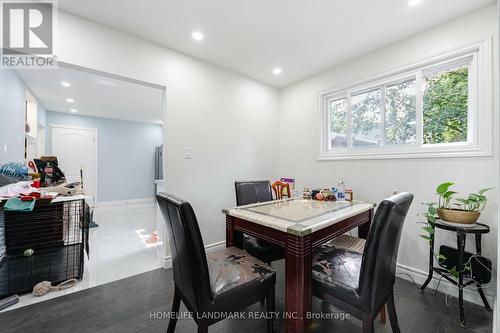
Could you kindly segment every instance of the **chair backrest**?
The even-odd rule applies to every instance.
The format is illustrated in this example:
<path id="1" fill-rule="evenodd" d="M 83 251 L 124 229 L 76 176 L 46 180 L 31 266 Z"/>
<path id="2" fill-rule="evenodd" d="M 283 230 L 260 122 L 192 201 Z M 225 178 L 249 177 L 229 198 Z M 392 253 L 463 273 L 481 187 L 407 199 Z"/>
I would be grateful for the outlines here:
<path id="1" fill-rule="evenodd" d="M 283 199 L 283 197 L 284 195 L 288 197 L 289 198 L 292 196 L 291 195 L 289 183 L 282 182 L 280 181 L 275 181 L 271 186 L 275 194 L 277 200 Z"/>
<path id="2" fill-rule="evenodd" d="M 270 183 L 269 181 L 235 181 L 236 202 L 237 206 L 245 205 L 254 203 L 272 201 L 273 199 Z"/>
<path id="3" fill-rule="evenodd" d="M 393 288 L 395 281 L 395 274 L 398 251 L 401 235 L 405 218 L 413 199 L 413 195 L 409 193 L 401 193 L 383 200 L 378 207 L 372 221 L 364 251 L 360 274 L 359 289 L 359 294 L 362 299 L 364 304 L 370 304 L 372 310 L 381 305 L 382 300 Z"/>
<path id="4" fill-rule="evenodd" d="M 205 249 L 195 214 L 190 204 L 175 196 L 165 193 L 160 193 L 156 196 L 165 221 L 167 230 L 172 259 L 174 282 L 177 289 L 183 297 L 183 301 L 186 302 L 190 311 L 203 311 L 212 298 L 212 293 L 210 287 L 210 279 Z"/>

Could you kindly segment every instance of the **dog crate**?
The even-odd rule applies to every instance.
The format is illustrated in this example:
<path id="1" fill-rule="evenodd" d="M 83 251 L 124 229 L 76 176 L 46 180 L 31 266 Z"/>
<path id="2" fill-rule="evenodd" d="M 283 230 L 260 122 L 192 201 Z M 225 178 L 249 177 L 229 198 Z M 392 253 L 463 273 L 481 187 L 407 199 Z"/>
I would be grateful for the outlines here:
<path id="1" fill-rule="evenodd" d="M 3 229 L 0 233 L 4 237 L 5 251 L 4 259 L 0 261 L 0 298 L 17 293 L 22 293 L 31 291 L 34 285 L 42 281 L 49 281 L 54 284 L 73 278 L 81 279 L 84 271 L 84 253 L 88 240 L 89 209 L 84 199 L 52 203 L 48 200 L 37 200 L 34 210 L 30 212 L 4 211 L 0 205 L 0 229 L 3 223 Z"/>

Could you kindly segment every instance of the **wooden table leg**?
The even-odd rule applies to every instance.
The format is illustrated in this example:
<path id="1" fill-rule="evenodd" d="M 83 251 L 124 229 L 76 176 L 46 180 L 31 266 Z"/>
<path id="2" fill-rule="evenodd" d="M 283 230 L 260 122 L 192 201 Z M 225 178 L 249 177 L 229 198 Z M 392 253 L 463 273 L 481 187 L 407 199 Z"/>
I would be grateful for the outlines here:
<path id="1" fill-rule="evenodd" d="M 307 318 L 312 310 L 312 273 L 311 269 L 312 261 L 312 244 L 310 235 L 300 237 L 289 234 L 286 245 L 285 302 L 286 333 L 310 333 L 311 319 Z"/>
<path id="2" fill-rule="evenodd" d="M 373 217 L 373 208 L 370 212 L 369 219 L 369 221 L 363 224 L 358 227 L 358 237 L 366 240 L 368 236 L 369 230 L 371 225 L 371 221 Z"/>
<path id="3" fill-rule="evenodd" d="M 237 219 L 229 215 L 226 215 L 226 247 L 234 247 L 243 248 L 243 233 L 237 230 L 235 230 L 234 224 Z"/>
<path id="4" fill-rule="evenodd" d="M 234 227 L 233 221 L 233 217 L 229 215 L 226 215 L 226 247 L 229 247 L 234 246 L 234 237 L 233 239 L 234 232 L 233 225 Z"/>

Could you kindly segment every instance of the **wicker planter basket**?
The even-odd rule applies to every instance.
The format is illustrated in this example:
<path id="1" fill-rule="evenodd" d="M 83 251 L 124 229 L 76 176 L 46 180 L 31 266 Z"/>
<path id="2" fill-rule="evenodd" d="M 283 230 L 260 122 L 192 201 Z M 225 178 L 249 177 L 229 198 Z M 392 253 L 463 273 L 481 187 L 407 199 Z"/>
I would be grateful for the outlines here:
<path id="1" fill-rule="evenodd" d="M 480 212 L 474 211 L 452 210 L 448 209 L 438 208 L 437 211 L 438 216 L 443 220 L 449 222 L 463 224 L 475 224 L 478 219 L 480 215 Z"/>

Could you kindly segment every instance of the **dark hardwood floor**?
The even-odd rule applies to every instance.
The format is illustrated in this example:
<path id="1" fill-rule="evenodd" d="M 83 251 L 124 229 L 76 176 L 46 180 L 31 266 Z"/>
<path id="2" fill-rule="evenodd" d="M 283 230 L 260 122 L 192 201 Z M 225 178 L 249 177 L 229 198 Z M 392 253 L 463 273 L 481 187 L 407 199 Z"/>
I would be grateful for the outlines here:
<path id="1" fill-rule="evenodd" d="M 160 269 L 97 287 L 0 314 L 0 333 L 22 333 L 40 332 L 55 333 L 112 332 L 165 332 L 169 319 L 156 319 L 150 314 L 170 311 L 173 292 L 172 271 Z M 455 297 L 448 307 L 444 302 L 444 295 L 440 293 L 435 297 L 432 290 L 428 290 L 424 295 L 420 294 L 413 284 L 403 279 L 398 279 L 396 285 L 396 305 L 402 333 L 430 333 L 447 332 L 458 333 L 478 332 L 492 333 L 492 313 L 477 305 L 466 303 L 466 317 L 468 321 L 468 326 L 465 330 L 459 326 L 459 318 L 457 302 Z M 227 332 L 231 333 L 246 332 L 266 332 L 265 319 L 246 319 L 228 319 L 210 327 L 209 332 Z M 313 320 L 313 332 L 318 333 L 332 332 L 341 333 L 361 332 L 361 323 L 358 319 L 342 320 Z M 276 293 L 277 311 L 284 311 L 284 299 L 283 262 L 277 262 L 272 265 L 278 272 L 278 283 Z M 196 332 L 196 325 L 192 319 L 179 319 L 176 332 Z M 317 299 L 313 299 L 313 310 L 318 313 L 327 306 L 329 312 L 335 309 L 323 304 Z M 375 329 L 376 333 L 391 332 L 390 324 L 383 325 L 377 320 Z M 276 332 L 284 332 L 284 320 L 279 318 L 276 322 Z M 246 310 L 253 312 L 264 311 L 264 305 L 256 304 Z M 181 311 L 187 311 L 182 306 Z"/>

